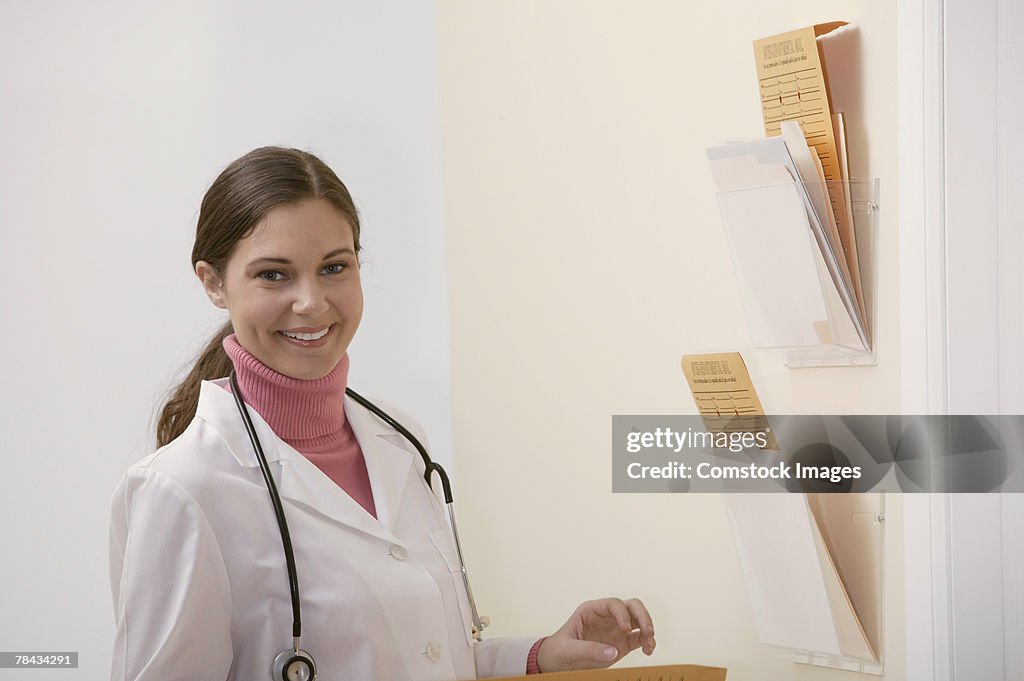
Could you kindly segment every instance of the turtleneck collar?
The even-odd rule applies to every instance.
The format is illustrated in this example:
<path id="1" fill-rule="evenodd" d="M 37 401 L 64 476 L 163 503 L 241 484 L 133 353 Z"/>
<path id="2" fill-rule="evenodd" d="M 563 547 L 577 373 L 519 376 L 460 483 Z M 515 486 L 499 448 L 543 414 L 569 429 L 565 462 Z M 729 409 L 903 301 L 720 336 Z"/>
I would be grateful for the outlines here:
<path id="1" fill-rule="evenodd" d="M 222 345 L 234 366 L 242 396 L 245 402 L 259 413 L 277 435 L 297 449 L 318 448 L 344 437 L 346 422 L 344 410 L 344 396 L 349 366 L 347 352 L 332 371 L 321 379 L 309 380 L 297 379 L 284 375 L 265 365 L 239 344 L 235 335 L 231 334 L 225 338 Z"/>

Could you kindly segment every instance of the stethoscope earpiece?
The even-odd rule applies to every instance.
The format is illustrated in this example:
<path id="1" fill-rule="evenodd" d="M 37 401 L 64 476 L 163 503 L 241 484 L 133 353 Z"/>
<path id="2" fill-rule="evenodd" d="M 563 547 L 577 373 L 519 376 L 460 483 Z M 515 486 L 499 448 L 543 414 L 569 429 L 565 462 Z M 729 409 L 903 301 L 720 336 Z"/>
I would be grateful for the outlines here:
<path id="1" fill-rule="evenodd" d="M 316 667 L 312 657 L 305 651 L 291 648 L 282 652 L 275 658 L 272 671 L 272 678 L 276 681 L 316 681 Z"/>

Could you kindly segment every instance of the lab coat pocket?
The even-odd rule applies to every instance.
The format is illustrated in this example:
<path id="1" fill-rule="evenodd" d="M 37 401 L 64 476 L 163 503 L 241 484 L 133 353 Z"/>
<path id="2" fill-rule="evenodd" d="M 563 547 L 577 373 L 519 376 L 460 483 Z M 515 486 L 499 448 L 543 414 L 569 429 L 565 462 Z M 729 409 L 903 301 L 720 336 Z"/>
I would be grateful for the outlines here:
<path id="1" fill-rule="evenodd" d="M 462 624 L 462 628 L 466 636 L 467 643 L 472 646 L 474 642 L 472 636 L 472 613 L 465 587 L 457 552 L 450 529 L 445 529 L 432 532 L 429 537 L 442 557 L 449 570 L 450 582 L 458 606 Z"/>

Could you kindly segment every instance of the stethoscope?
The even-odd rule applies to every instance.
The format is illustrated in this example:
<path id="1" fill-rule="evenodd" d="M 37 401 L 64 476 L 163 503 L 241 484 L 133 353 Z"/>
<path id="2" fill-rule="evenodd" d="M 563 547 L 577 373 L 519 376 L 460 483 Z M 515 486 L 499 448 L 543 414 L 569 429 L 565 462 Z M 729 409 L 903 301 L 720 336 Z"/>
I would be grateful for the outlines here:
<path id="1" fill-rule="evenodd" d="M 236 375 L 233 369 L 229 375 L 231 391 L 246 428 L 271 498 L 280 531 L 287 568 L 293 616 L 293 646 L 280 653 L 275 659 L 272 666 L 272 680 L 277 681 L 314 681 L 316 677 L 316 665 L 311 655 L 300 648 L 301 626 L 299 593 L 293 549 L 281 501 L 258 437 L 247 409 L 240 396 Z M 475 641 L 481 640 L 481 632 L 489 623 L 488 618 L 479 616 L 462 553 L 453 507 L 453 499 L 449 479 L 442 466 L 433 461 L 419 440 L 388 414 L 350 388 L 346 388 L 347 395 L 381 419 L 408 440 L 418 451 L 425 464 L 425 480 L 428 488 L 432 494 L 431 474 L 437 472 L 441 480 L 449 520 L 454 538 L 464 585 L 467 593 L 473 621 L 472 636 Z"/>

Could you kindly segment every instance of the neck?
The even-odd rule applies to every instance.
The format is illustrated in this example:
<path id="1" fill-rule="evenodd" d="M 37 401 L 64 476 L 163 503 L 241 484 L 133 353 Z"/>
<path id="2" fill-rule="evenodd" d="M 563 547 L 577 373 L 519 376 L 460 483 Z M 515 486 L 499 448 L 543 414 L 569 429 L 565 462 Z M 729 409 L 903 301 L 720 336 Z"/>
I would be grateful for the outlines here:
<path id="1" fill-rule="evenodd" d="M 238 343 L 233 333 L 223 340 L 223 347 L 234 365 L 242 397 L 247 404 L 258 412 L 279 437 L 298 449 L 321 446 L 336 439 L 346 426 L 343 400 L 349 365 L 348 354 L 344 355 L 332 371 L 321 379 L 309 380 L 296 379 L 282 374 L 262 363 Z"/>

